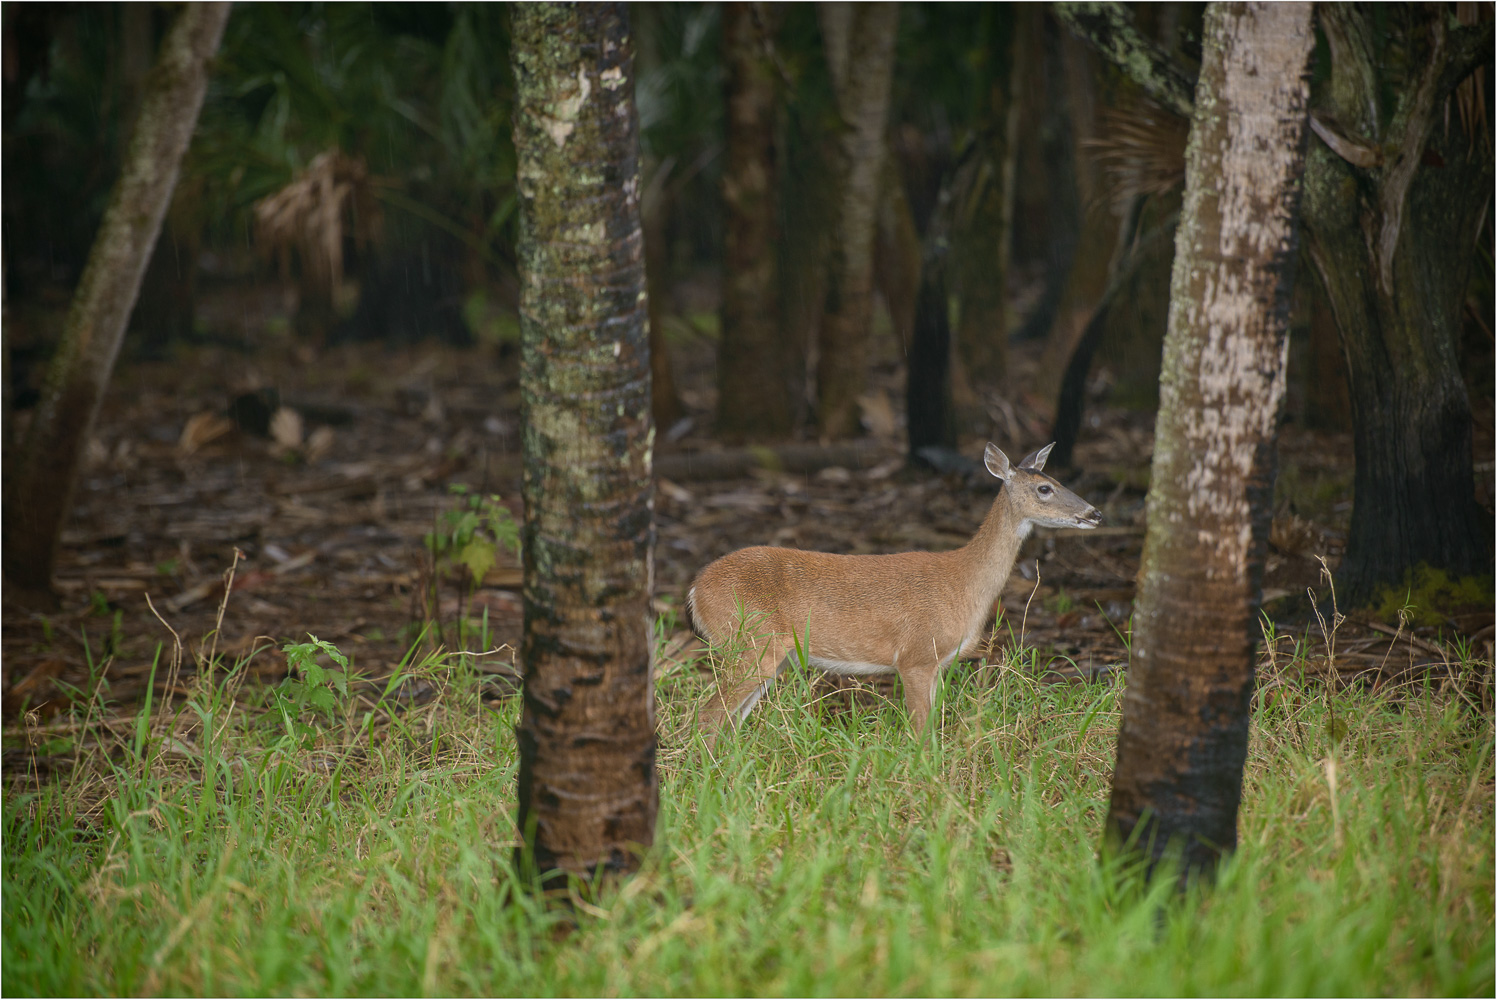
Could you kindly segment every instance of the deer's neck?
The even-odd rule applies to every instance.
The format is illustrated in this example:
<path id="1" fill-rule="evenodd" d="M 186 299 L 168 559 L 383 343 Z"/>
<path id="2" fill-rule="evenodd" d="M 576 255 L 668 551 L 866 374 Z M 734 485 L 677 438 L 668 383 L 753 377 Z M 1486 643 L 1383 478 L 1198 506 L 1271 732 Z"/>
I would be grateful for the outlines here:
<path id="1" fill-rule="evenodd" d="M 1032 524 L 1010 505 L 1008 492 L 1005 488 L 998 495 L 973 539 L 963 550 L 979 603 L 990 605 L 1000 594 L 1010 574 L 1021 545 L 1032 529 Z"/>

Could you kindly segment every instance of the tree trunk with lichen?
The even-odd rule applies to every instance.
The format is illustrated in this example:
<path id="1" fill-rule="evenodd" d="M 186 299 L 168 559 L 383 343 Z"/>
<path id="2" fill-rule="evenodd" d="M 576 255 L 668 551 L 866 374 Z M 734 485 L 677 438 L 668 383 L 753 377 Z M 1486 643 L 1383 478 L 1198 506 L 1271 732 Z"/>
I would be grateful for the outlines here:
<path id="1" fill-rule="evenodd" d="M 717 429 L 726 441 L 782 439 L 790 433 L 794 422 L 794 350 L 781 315 L 777 263 L 778 226 L 775 133 L 776 75 L 770 52 L 781 11 L 776 5 L 759 3 L 724 3 L 721 18 L 726 76 L 724 93 L 727 124 L 727 140 L 722 182 L 725 222 L 722 329 L 718 353 Z"/>
<path id="2" fill-rule="evenodd" d="M 1284 389 L 1290 295 L 1297 251 L 1296 231 L 1309 88 L 1308 62 L 1314 41 L 1309 5 L 1222 3 L 1207 8 L 1204 53 L 1188 150 L 1185 201 L 1178 234 L 1150 491 L 1127 689 L 1105 837 L 1110 850 L 1127 846 L 1155 862 L 1172 846 L 1190 871 L 1207 871 L 1234 846 L 1254 675 L 1255 637 L 1275 471 L 1275 431 Z"/>
<path id="3" fill-rule="evenodd" d="M 69 511 L 82 456 L 176 184 L 180 165 L 193 134 L 206 91 L 209 61 L 216 52 L 229 14 L 229 4 L 186 4 L 160 46 L 155 68 L 147 75 L 141 107 L 123 165 L 78 286 L 37 407 L 17 461 L 6 480 L 3 559 L 5 580 L 20 591 L 42 597 L 49 592 L 62 525 Z"/>
<path id="4" fill-rule="evenodd" d="M 624 4 L 519 4 L 513 14 L 522 345 L 524 631 L 522 640 L 523 706 L 518 730 L 520 863 L 531 875 L 559 871 L 585 877 L 632 871 L 653 839 L 658 802 L 649 611 L 653 564 L 651 396 L 632 45 Z"/>
<path id="5" fill-rule="evenodd" d="M 829 254 L 825 306 L 818 338 L 817 413 L 821 435 L 835 439 L 856 435 L 860 422 L 858 399 L 863 389 L 867 364 L 866 347 L 872 321 L 873 255 L 894 57 L 894 43 L 898 21 L 898 3 L 829 3 L 818 6 L 826 51 L 843 130 L 838 140 L 837 199 Z"/>
<path id="6" fill-rule="evenodd" d="M 1462 307 L 1493 183 L 1491 147 L 1481 124 L 1455 112 L 1453 90 L 1481 59 L 1492 59 L 1490 21 L 1481 45 L 1475 27 L 1449 31 L 1443 8 L 1435 8 L 1405 28 L 1403 43 L 1418 54 L 1391 107 L 1381 106 L 1388 89 L 1369 10 L 1356 5 L 1330 4 L 1321 7 L 1321 23 L 1330 44 L 1333 74 L 1316 111 L 1327 121 L 1310 147 L 1304 206 L 1306 243 L 1340 330 L 1352 407 L 1355 456 L 1355 503 L 1343 561 L 1337 572 L 1338 592 L 1348 603 L 1372 601 L 1381 587 L 1401 588 L 1411 570 L 1422 563 L 1459 575 L 1492 573 L 1492 517 L 1475 499 L 1471 407 L 1458 362 Z"/>

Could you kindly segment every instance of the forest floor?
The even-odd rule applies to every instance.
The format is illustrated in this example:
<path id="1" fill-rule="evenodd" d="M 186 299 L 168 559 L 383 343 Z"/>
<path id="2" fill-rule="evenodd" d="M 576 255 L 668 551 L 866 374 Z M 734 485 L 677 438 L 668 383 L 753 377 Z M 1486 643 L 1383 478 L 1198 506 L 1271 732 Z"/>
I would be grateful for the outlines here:
<path id="1" fill-rule="evenodd" d="M 288 676 L 284 645 L 313 635 L 339 646 L 366 675 L 388 674 L 423 633 L 425 644 L 481 650 L 495 700 L 512 694 L 522 619 L 519 568 L 506 551 L 475 590 L 436 570 L 423 538 L 464 501 L 450 491 L 459 482 L 520 512 L 518 354 L 489 347 L 343 345 L 319 349 L 296 343 L 264 298 L 245 294 L 210 301 L 220 342 L 180 347 L 165 361 L 122 360 L 107 395 L 63 540 L 57 575 L 62 607 L 46 615 L 7 602 L 3 622 L 5 771 L 48 769 L 13 738 L 73 724 L 58 717 L 102 685 L 103 704 L 128 717 L 154 684 L 154 699 L 186 694 L 195 665 L 214 652 L 266 684 Z M 668 657 L 692 645 L 678 609 L 692 574 L 730 549 L 759 543 L 852 553 L 951 548 L 966 542 L 991 503 L 997 484 L 989 478 L 910 471 L 902 462 L 902 382 L 889 337 L 870 383 L 858 463 L 795 474 L 761 468 L 734 480 L 695 478 L 680 458 L 721 449 L 708 433 L 715 396 L 712 340 L 679 319 L 671 324 L 674 363 L 689 421 L 661 431 L 660 467 L 679 470 L 658 487 L 655 599 Z M 1332 606 L 1321 565 L 1336 566 L 1351 507 L 1351 437 L 1290 427 L 1280 437 L 1280 473 L 1264 589 L 1275 638 L 1265 657 L 1301 644 L 1305 661 L 1344 678 L 1381 684 L 1447 677 L 1461 656 L 1487 660 L 1481 699 L 1491 705 L 1492 606 L 1421 608 L 1405 626 L 1393 611 L 1355 613 L 1340 629 L 1332 659 L 1306 590 L 1329 618 Z M 1027 543 L 1002 601 L 1001 636 L 1037 650 L 1036 669 L 1055 682 L 1095 679 L 1124 666 L 1152 445 L 1152 418 L 1093 400 L 1069 485 L 1104 511 L 1104 527 L 1094 531 L 1038 531 Z M 984 399 L 999 444 L 1014 459 L 1047 442 L 1034 402 L 1017 393 Z M 1015 345 L 1012 384 L 1024 385 L 1038 352 Z M 188 650 L 182 673 L 170 678 L 162 665 L 176 635 Z M 844 687 L 890 694 L 895 682 L 847 681 Z M 458 636 L 460 610 L 488 631 Z M 984 438 L 963 438 L 962 454 L 979 457 Z M 418 703 L 434 694 L 417 686 L 406 694 Z M 224 579 L 232 567 L 232 594 L 224 603 Z"/>

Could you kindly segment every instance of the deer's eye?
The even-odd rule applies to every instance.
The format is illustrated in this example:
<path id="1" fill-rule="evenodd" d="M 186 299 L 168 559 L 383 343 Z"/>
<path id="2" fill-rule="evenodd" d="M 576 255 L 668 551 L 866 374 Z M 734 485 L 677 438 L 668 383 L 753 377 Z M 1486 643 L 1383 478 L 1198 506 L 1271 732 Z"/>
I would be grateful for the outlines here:
<path id="1" fill-rule="evenodd" d="M 1043 497 L 1047 497 L 1047 498 L 1053 494 L 1053 488 L 1047 484 L 1041 484 L 1038 488 L 1038 493 Z"/>

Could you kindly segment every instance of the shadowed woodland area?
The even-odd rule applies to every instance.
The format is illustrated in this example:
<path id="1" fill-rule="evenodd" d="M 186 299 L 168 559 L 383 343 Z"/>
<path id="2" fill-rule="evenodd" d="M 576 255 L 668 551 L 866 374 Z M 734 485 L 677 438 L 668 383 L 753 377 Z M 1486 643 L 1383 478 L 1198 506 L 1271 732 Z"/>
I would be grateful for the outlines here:
<path id="1" fill-rule="evenodd" d="M 637 175 L 595 170 L 639 222 L 607 293 L 640 314 L 636 336 L 621 319 L 581 368 L 636 364 L 642 376 L 598 394 L 570 391 L 561 349 L 537 347 L 526 325 L 581 323 L 559 297 L 523 297 L 550 246 L 543 200 L 573 125 L 563 110 L 521 121 L 519 16 L 509 4 L 238 4 L 197 59 L 201 111 L 187 128 L 118 352 L 98 360 L 99 410 L 58 379 L 108 232 L 106 213 L 131 151 L 171 131 L 147 110 L 174 70 L 178 6 L 8 4 L 4 15 L 4 459 L 3 770 L 9 799 L 74 780 L 87 821 L 104 823 L 107 776 L 152 746 L 163 767 L 199 768 L 186 705 L 209 687 L 311 748 L 320 741 L 325 655 L 298 645 L 314 637 L 343 655 L 339 712 L 442 763 L 437 731 L 462 690 L 479 718 L 512 720 L 531 648 L 566 638 L 526 636 L 526 603 L 566 556 L 555 523 L 591 540 L 597 496 L 551 512 L 523 503 L 568 470 L 528 465 L 539 436 L 587 438 L 601 458 L 653 472 L 648 594 L 662 768 L 680 774 L 719 660 L 692 631 L 684 606 L 692 578 L 715 558 L 753 544 L 849 554 L 954 550 L 974 536 L 999 487 L 979 458 L 990 440 L 1016 461 L 1053 441 L 1046 473 L 1102 512 L 1101 528 L 1038 528 L 1024 542 L 980 652 L 950 666 L 950 690 L 1115 692 L 1118 706 L 1132 648 L 1166 356 L 1177 233 L 1188 217 L 1187 146 L 1207 30 L 1206 4 L 632 4 L 619 30 L 632 46 L 618 100 Z M 1318 5 L 1308 61 L 1308 132 L 1293 194 L 1294 246 L 1272 307 L 1289 333 L 1269 430 L 1254 460 L 1251 584 L 1253 711 L 1295 711 L 1317 692 L 1354 692 L 1409 707 L 1434 692 L 1465 707 L 1489 757 L 1493 696 L 1494 359 L 1492 6 Z M 848 726 L 875 712 L 891 742 L 899 678 L 820 675 L 807 681 L 820 714 Z M 1492 828 L 1492 772 L 1472 771 L 1456 823 Z M 546 406 L 623 417 L 648 392 L 637 430 L 560 422 Z M 211 989 L 212 978 L 161 979 L 122 988 Z M 546 400 L 525 365 L 552 365 Z M 461 652 L 461 671 L 413 668 Z M 485 836 L 519 851 L 512 827 Z M 1490 986 L 1490 961 L 1465 985 Z"/>

